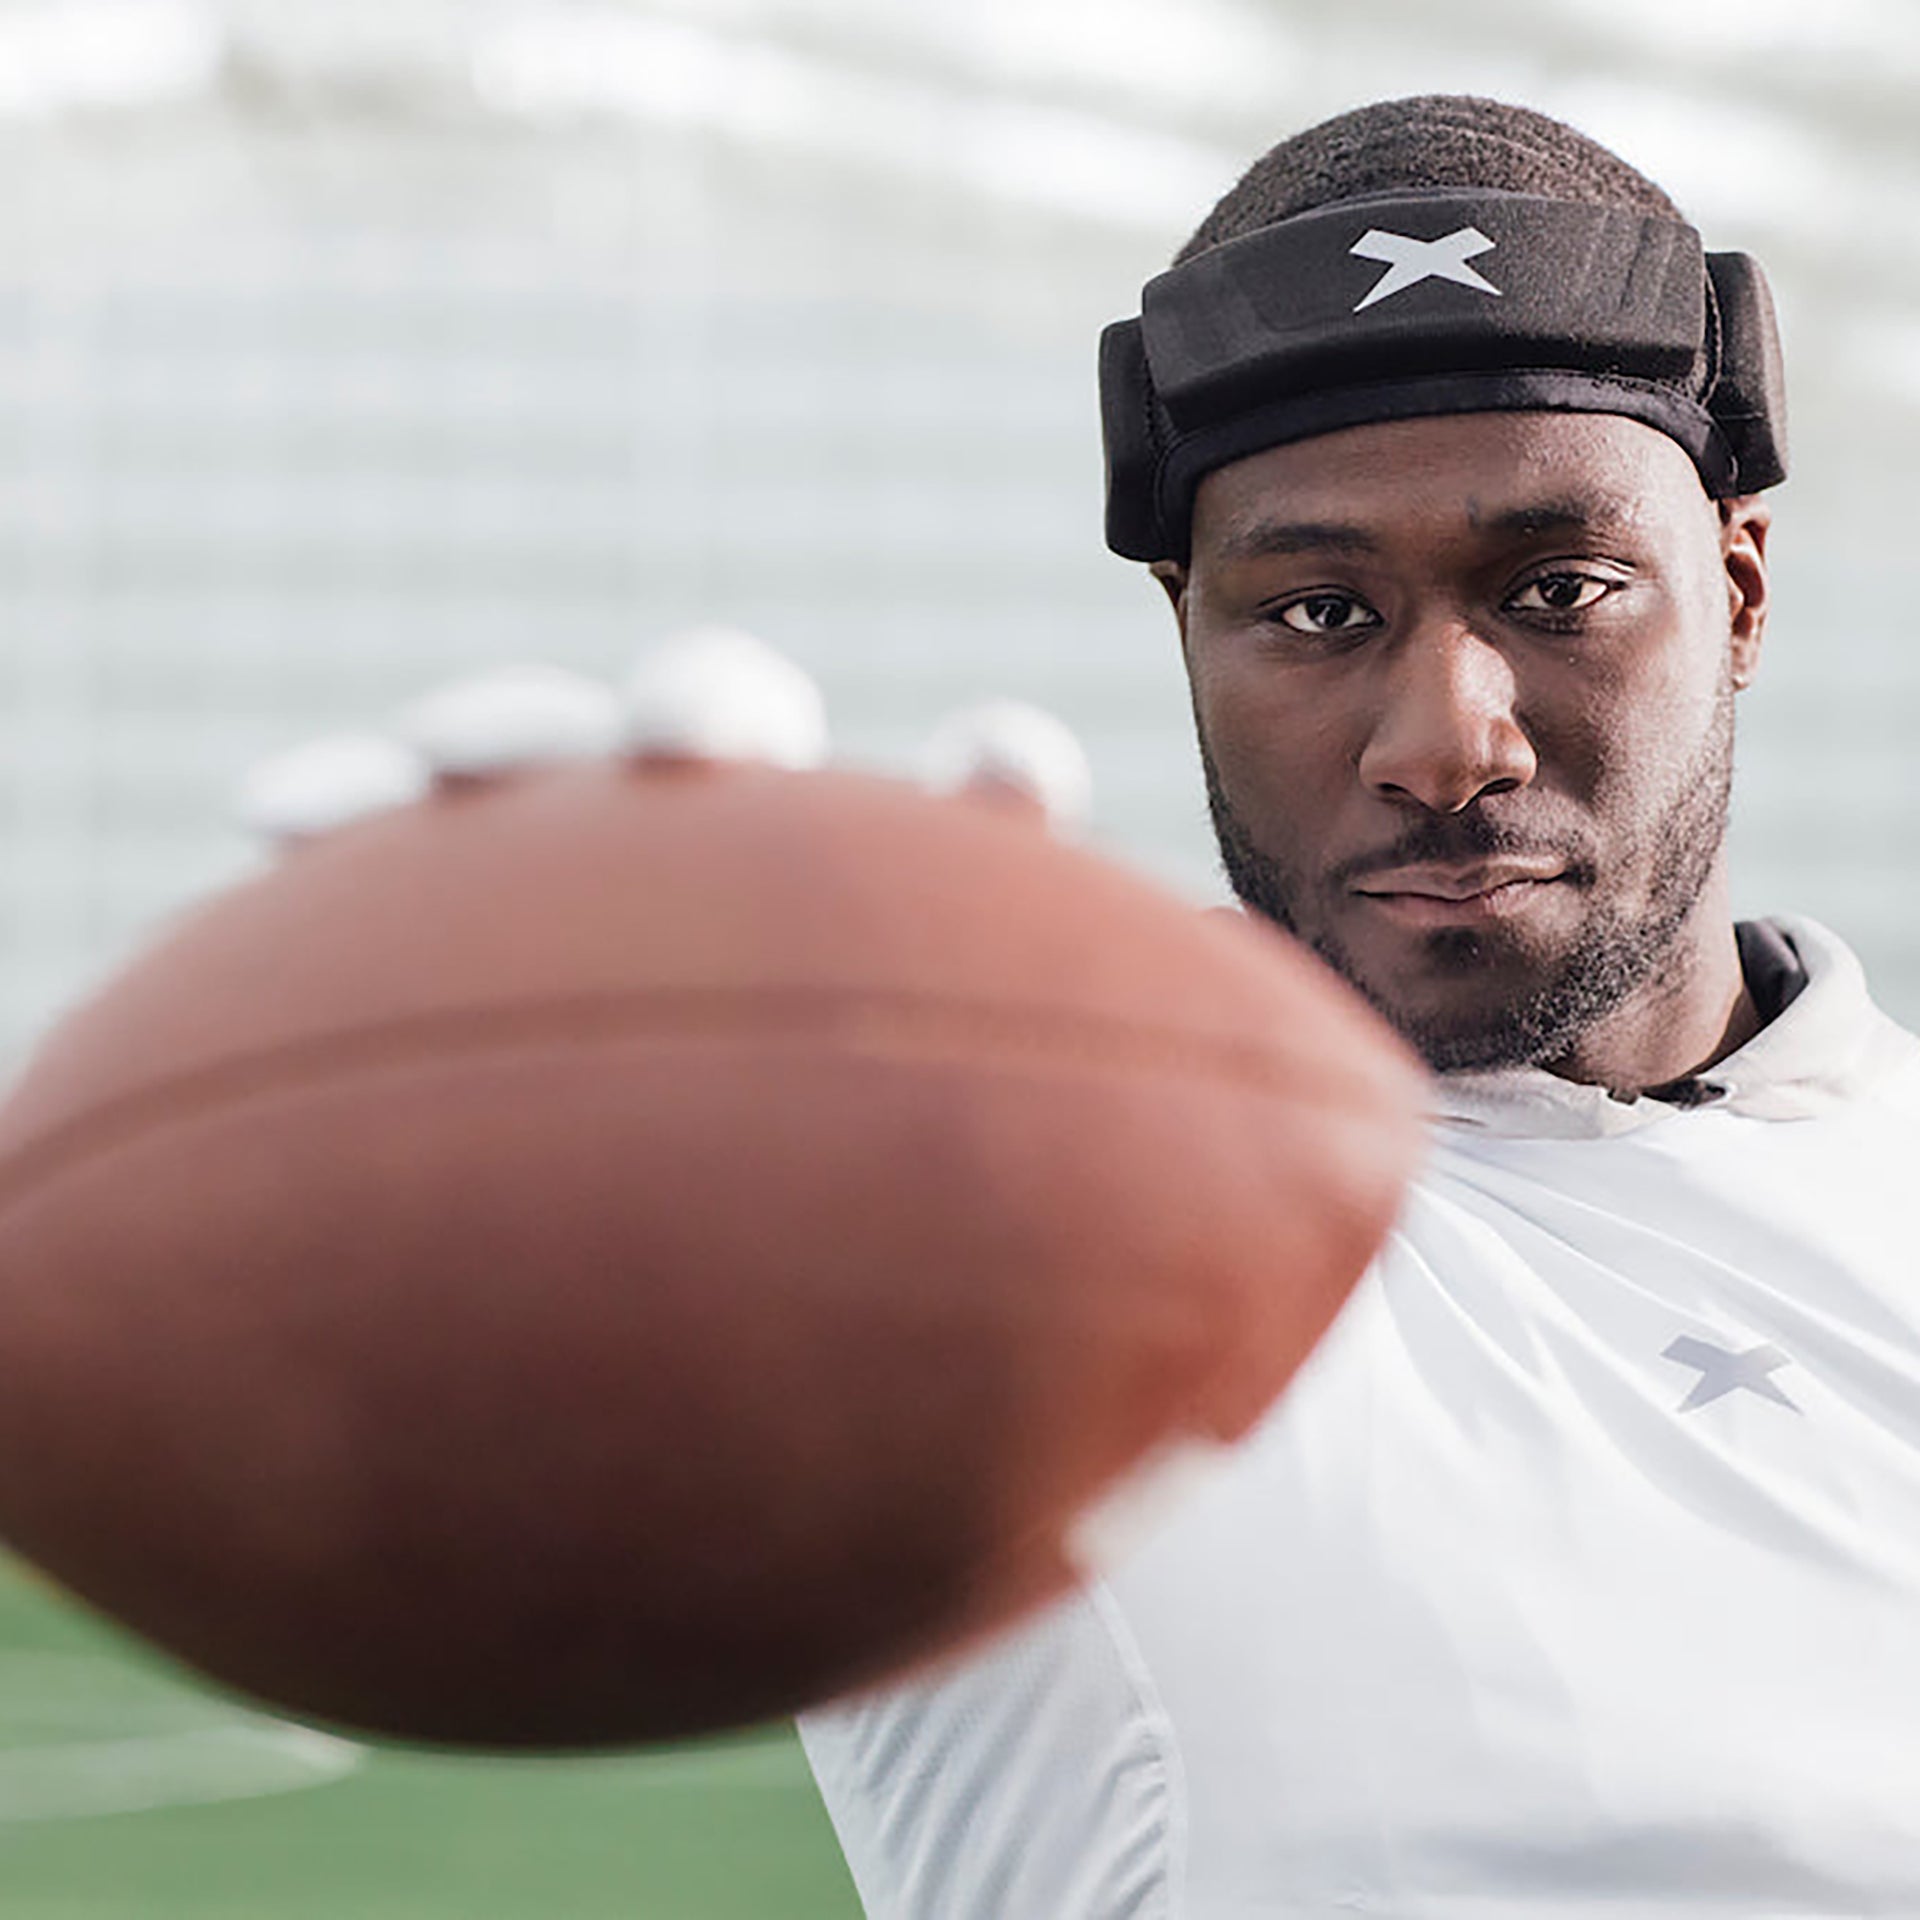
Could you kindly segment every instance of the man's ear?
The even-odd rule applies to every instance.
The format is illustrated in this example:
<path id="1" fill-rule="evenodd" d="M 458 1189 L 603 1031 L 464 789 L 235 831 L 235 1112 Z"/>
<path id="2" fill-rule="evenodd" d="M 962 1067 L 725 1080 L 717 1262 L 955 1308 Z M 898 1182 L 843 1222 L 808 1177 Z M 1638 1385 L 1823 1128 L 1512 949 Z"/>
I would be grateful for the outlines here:
<path id="1" fill-rule="evenodd" d="M 1759 496 L 1742 496 L 1719 501 L 1722 555 L 1728 595 L 1732 676 L 1736 690 L 1749 686 L 1757 673 L 1769 602 L 1767 544 L 1771 521 L 1770 510 Z"/>
<path id="2" fill-rule="evenodd" d="M 1151 563 L 1150 572 L 1166 592 L 1172 607 L 1184 645 L 1186 618 L 1186 598 L 1189 581 L 1188 569 L 1184 563 L 1168 560 Z"/>

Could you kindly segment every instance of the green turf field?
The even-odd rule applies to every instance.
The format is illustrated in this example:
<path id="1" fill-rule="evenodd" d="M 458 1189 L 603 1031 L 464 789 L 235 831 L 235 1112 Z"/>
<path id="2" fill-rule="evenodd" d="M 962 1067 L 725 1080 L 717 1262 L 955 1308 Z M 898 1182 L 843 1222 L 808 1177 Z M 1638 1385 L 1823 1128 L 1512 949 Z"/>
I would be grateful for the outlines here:
<path id="1" fill-rule="evenodd" d="M 364 1749 L 250 1715 L 188 1684 L 0 1560 L 0 1915 L 6 1920 L 602 1920 L 857 1920 L 858 1906 L 796 1744 L 788 1733 L 612 1760 L 535 1762 L 461 1759 Z"/>

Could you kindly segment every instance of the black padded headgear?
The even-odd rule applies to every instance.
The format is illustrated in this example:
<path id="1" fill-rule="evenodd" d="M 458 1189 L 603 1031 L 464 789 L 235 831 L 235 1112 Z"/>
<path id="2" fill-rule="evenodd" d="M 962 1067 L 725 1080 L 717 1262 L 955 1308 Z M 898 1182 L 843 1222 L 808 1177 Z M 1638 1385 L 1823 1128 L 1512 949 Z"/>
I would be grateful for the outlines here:
<path id="1" fill-rule="evenodd" d="M 1758 492 L 1785 478 L 1783 372 L 1770 294 L 1758 264 L 1742 253 L 1706 254 L 1692 226 L 1638 210 L 1490 190 L 1448 188 L 1395 191 L 1322 205 L 1210 248 L 1147 283 L 1140 316 L 1106 328 L 1099 363 L 1107 464 L 1107 544 L 1124 557 L 1149 561 L 1187 557 L 1194 492 L 1207 472 L 1268 447 L 1370 422 L 1462 412 L 1556 410 L 1621 414 L 1660 429 L 1685 448 L 1713 498 Z"/>

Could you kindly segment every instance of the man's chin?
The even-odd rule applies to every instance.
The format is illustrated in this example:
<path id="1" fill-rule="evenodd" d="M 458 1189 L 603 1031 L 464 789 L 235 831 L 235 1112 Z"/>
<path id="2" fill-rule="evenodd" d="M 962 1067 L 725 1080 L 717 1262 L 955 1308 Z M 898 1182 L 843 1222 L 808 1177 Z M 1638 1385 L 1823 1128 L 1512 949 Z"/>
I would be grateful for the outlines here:
<path id="1" fill-rule="evenodd" d="M 1436 1072 L 1449 1073 L 1536 1065 L 1553 1057 L 1575 1036 L 1556 1003 L 1565 999 L 1559 974 L 1524 962 L 1516 954 L 1490 954 L 1487 940 L 1447 931 L 1427 937 L 1426 965 L 1413 975 L 1367 968 L 1336 945 L 1309 943 L 1381 1013 Z"/>
<path id="2" fill-rule="evenodd" d="M 1434 1072 L 1444 1074 L 1506 1070 L 1544 1065 L 1564 1052 L 1571 1038 L 1555 1023 L 1544 1024 L 1523 1018 L 1517 1021 L 1505 1012 L 1491 1019 L 1481 1010 L 1411 1010 L 1389 1006 L 1375 998 L 1374 1003 Z"/>
<path id="3" fill-rule="evenodd" d="M 1378 1010 L 1437 1073 L 1454 1073 L 1542 1066 L 1564 1058 L 1593 1026 L 1617 1009 L 1647 979 L 1655 954 L 1626 929 L 1591 917 L 1565 937 L 1548 943 L 1517 927 L 1431 928 L 1408 940 L 1348 943 L 1337 936 L 1307 937 L 1310 945 Z"/>

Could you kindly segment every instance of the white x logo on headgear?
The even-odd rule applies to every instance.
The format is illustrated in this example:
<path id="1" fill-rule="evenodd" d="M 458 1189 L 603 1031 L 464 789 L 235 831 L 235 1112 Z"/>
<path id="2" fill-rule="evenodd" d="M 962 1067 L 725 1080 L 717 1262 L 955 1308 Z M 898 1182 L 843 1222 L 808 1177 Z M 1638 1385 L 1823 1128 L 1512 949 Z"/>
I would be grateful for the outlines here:
<path id="1" fill-rule="evenodd" d="M 1494 248 L 1496 243 L 1470 225 L 1435 240 L 1428 241 L 1371 228 L 1349 250 L 1353 256 L 1385 263 L 1389 269 L 1354 307 L 1355 313 L 1430 279 L 1441 279 L 1498 297 L 1502 293 L 1466 262 Z"/>

